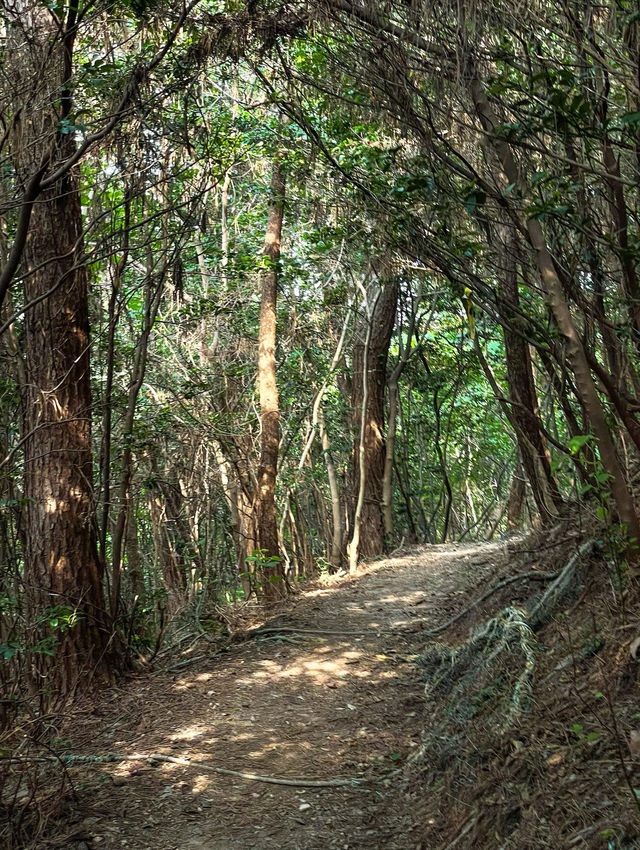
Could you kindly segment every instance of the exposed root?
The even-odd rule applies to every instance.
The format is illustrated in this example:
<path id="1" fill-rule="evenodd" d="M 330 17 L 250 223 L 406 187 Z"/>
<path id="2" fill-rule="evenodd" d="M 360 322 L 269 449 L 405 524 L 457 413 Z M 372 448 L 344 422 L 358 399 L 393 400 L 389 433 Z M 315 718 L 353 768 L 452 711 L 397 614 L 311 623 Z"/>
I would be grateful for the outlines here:
<path id="1" fill-rule="evenodd" d="M 427 713 L 432 723 L 422 745 L 410 761 L 414 764 L 423 763 L 436 770 L 443 770 L 451 758 L 462 749 L 472 730 L 498 742 L 510 730 L 517 726 L 522 715 L 531 704 L 532 697 L 537 645 L 534 632 L 547 622 L 563 598 L 574 585 L 579 566 L 584 557 L 594 549 L 595 542 L 590 540 L 580 546 L 563 569 L 554 574 L 554 581 L 539 597 L 523 607 L 508 606 L 476 627 L 467 641 L 456 648 L 436 643 L 422 654 L 421 661 L 427 672 L 425 691 Z M 460 619 L 499 589 L 526 575 L 519 574 L 501 582 L 445 624 L 425 634 L 437 633 Z M 442 711 L 443 698 L 448 706 Z M 433 719 L 439 717 L 441 721 L 433 723 Z"/>
<path id="2" fill-rule="evenodd" d="M 423 631 L 425 637 L 434 636 L 443 632 L 460 620 L 477 607 L 501 589 L 511 584 L 521 580 L 535 580 L 542 581 L 553 580 L 559 576 L 559 572 L 549 573 L 543 573 L 529 570 L 515 574 L 504 579 L 499 582 L 465 608 L 444 623 L 432 629 Z"/>
<path id="3" fill-rule="evenodd" d="M 304 634 L 334 636 L 375 636 L 383 634 L 401 634 L 400 629 L 395 631 L 375 629 L 346 631 L 338 630 L 310 629 L 291 627 L 270 627 L 268 628 L 259 628 L 245 633 L 244 637 L 247 639 L 260 637 L 269 634 Z"/>
<path id="4" fill-rule="evenodd" d="M 99 756 L 93 755 L 62 755 L 36 758 L 28 761 L 45 762 L 58 762 L 67 767 L 82 765 L 90 765 L 123 763 L 131 761 L 142 761 L 166 763 L 195 768 L 207 772 L 238 777 L 250 781 L 256 781 L 269 784 L 298 787 L 312 787 L 316 788 L 331 787 L 354 787 L 364 783 L 368 780 L 361 778 L 341 778 L 325 780 L 320 780 L 300 778 L 281 778 L 237 771 L 213 766 L 206 763 L 166 755 L 158 753 L 146 754 L 122 755 L 110 753 Z M 3 759 L 10 762 L 23 761 L 18 759 Z"/>
<path id="5" fill-rule="evenodd" d="M 152 754 L 144 756 L 132 756 L 127 759 L 136 760 L 142 759 L 152 762 L 163 762 L 185 766 L 190 766 L 209 772 L 238 777 L 250 781 L 256 781 L 269 784 L 298 787 L 312 787 L 316 788 L 331 787 L 356 787 L 367 780 L 357 778 L 341 778 L 326 780 L 319 780 L 299 778 L 288 779 L 242 772 L 216 767 L 200 762 L 196 762 L 160 754 Z"/>
<path id="6" fill-rule="evenodd" d="M 577 570 L 583 558 L 594 550 L 596 543 L 592 538 L 581 545 L 558 575 L 554 582 L 549 586 L 542 596 L 531 608 L 529 612 L 529 621 L 533 630 L 537 629 L 549 620 L 560 601 L 570 588 L 574 581 Z"/>

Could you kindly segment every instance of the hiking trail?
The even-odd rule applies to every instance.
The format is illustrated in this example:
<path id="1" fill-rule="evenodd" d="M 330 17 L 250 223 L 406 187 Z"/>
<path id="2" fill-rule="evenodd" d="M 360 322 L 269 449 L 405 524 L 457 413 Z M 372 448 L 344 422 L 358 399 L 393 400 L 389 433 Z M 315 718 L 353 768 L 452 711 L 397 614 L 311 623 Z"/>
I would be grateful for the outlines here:
<path id="1" fill-rule="evenodd" d="M 423 706 L 424 671 L 415 663 L 426 642 L 424 631 L 445 621 L 462 608 L 469 592 L 493 578 L 507 554 L 504 543 L 416 547 L 362 568 L 357 574 L 332 577 L 293 598 L 271 615 L 262 633 L 232 644 L 227 652 L 201 656 L 210 647 L 199 645 L 193 661 L 180 668 L 134 678 L 106 692 L 101 700 L 74 712 L 60 732 L 63 750 L 89 756 L 117 753 L 123 760 L 77 765 L 70 769 L 78 800 L 70 827 L 68 847 L 145 850 L 322 850 L 326 848 L 412 850 L 420 846 L 420 827 L 413 819 L 410 788 L 405 788 L 402 767 L 420 742 L 421 729 L 428 725 Z M 307 787 L 303 784 L 282 785 L 240 778 L 239 773 L 291 780 L 358 780 L 362 783 L 331 787 Z M 163 761 L 148 759 L 158 753 Z"/>

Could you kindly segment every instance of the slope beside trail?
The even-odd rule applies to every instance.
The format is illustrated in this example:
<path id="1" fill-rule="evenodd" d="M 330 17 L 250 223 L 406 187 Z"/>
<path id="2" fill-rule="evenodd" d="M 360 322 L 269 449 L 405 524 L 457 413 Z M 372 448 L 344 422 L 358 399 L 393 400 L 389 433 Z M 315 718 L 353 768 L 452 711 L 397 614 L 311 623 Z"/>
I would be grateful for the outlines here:
<path id="1" fill-rule="evenodd" d="M 327 848 L 409 850 L 420 847 L 420 828 L 413 820 L 409 793 L 403 788 L 402 765 L 419 743 L 421 729 L 428 724 L 423 711 L 423 674 L 414 661 L 426 642 L 421 630 L 441 623 L 461 608 L 468 591 L 489 579 L 505 559 L 503 544 L 423 546 L 361 569 L 357 575 L 334 578 L 303 593 L 272 617 L 264 626 L 286 628 L 232 644 L 228 652 L 196 659 L 185 667 L 138 678 L 106 693 L 102 701 L 75 715 L 60 733 L 66 751 L 88 755 L 115 753 L 130 756 L 157 753 L 192 762 L 188 765 L 137 760 L 77 766 L 71 770 L 78 800 L 69 827 L 68 847 L 147 850 L 323 850 Z M 281 786 L 208 772 L 194 762 L 235 771 L 284 778 L 366 778 L 363 785 L 325 788 Z M 311 635 L 295 629 L 327 632 Z"/>

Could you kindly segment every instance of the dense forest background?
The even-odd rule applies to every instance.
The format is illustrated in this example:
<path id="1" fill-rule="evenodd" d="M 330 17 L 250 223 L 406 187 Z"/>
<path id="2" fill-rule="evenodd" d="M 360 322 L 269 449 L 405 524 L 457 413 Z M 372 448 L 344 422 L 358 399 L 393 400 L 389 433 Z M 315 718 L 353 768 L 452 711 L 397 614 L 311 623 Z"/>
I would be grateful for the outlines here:
<path id="1" fill-rule="evenodd" d="M 0 639 L 3 723 L 28 699 L 47 704 L 152 654 L 172 618 L 189 616 L 204 630 L 215 629 L 215 606 L 252 598 L 272 603 L 312 576 L 351 567 L 407 543 L 490 538 L 521 528 L 550 525 L 582 503 L 581 523 L 601 523 L 622 589 L 640 537 L 633 488 L 640 437 L 639 177 L 640 173 L 640 15 L 634 2 L 360 2 L 100 2 L 2 3 L 0 83 L 0 299 Z"/>

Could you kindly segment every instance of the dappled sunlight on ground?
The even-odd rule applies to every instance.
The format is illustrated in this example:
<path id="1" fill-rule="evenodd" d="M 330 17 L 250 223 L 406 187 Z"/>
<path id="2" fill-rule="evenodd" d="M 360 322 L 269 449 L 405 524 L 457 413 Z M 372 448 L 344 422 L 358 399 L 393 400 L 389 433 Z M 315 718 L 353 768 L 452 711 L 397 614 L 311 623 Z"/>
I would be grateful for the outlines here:
<path id="1" fill-rule="evenodd" d="M 370 565 L 353 576 L 333 576 L 276 610 L 264 624 L 271 632 L 231 644 L 229 651 L 202 658 L 202 643 L 190 668 L 140 679 L 116 694 L 88 732 L 87 751 L 118 751 L 133 758 L 122 763 L 102 765 L 88 777 L 97 784 L 100 809 L 91 830 L 103 850 L 248 850 L 343 850 L 413 850 L 410 815 L 401 800 L 387 807 L 387 823 L 374 820 L 381 802 L 396 798 L 398 782 L 385 780 L 420 742 L 423 681 L 414 659 L 424 644 L 415 628 L 423 619 L 433 625 L 446 618 L 461 578 L 460 564 L 468 564 L 478 578 L 472 558 L 479 554 L 490 560 L 500 548 L 473 546 L 465 547 L 425 547 Z M 343 788 L 281 787 L 203 771 L 198 762 L 217 768 L 290 779 L 367 778 L 375 783 Z M 192 764 L 150 763 L 132 757 L 157 753 Z"/>

